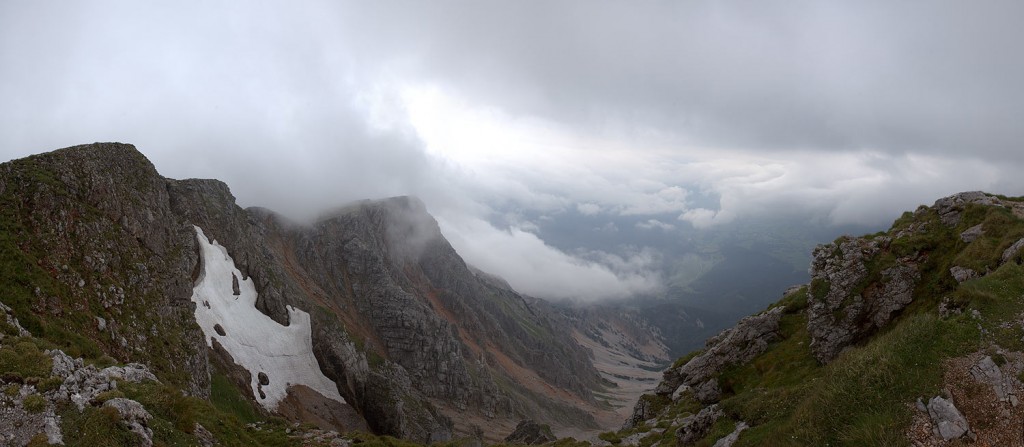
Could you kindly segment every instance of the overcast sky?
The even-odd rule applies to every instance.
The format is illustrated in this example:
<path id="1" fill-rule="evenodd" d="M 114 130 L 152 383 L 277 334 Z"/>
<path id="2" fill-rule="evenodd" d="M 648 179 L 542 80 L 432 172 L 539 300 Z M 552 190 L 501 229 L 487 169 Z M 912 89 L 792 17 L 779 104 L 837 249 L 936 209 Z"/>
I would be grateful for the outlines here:
<path id="1" fill-rule="evenodd" d="M 111 140 L 134 143 L 167 177 L 216 177 L 228 183 L 243 206 L 262 205 L 301 219 L 351 200 L 413 193 L 424 200 L 453 244 L 470 263 L 503 276 L 523 292 L 548 296 L 619 296 L 658 287 L 650 268 L 658 257 L 645 247 L 586 259 L 554 248 L 536 235 L 536 222 L 517 221 L 515 211 L 644 217 L 642 228 L 668 233 L 787 212 L 816 213 L 831 223 L 886 225 L 902 211 L 958 191 L 980 189 L 1011 195 L 1024 195 L 1024 57 L 1023 3 L 1012 1 L 735 1 L 679 2 L 511 1 L 501 2 L 11 1 L 0 3 L 0 160 L 82 143 Z"/>

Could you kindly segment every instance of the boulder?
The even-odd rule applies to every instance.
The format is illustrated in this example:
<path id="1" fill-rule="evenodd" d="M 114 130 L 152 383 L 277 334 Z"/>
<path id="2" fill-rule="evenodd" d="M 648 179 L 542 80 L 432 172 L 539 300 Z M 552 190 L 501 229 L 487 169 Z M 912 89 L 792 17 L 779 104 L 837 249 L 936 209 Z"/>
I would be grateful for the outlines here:
<path id="1" fill-rule="evenodd" d="M 60 416 L 56 415 L 49 415 L 45 417 L 44 429 L 44 433 L 47 438 L 47 442 L 52 445 L 63 445 L 63 434 L 60 425 Z"/>
<path id="2" fill-rule="evenodd" d="M 1021 238 L 1004 251 L 1001 258 L 1001 263 L 1006 263 L 1013 259 L 1020 251 L 1024 246 L 1024 238 Z"/>
<path id="3" fill-rule="evenodd" d="M 965 281 L 979 277 L 979 273 L 971 269 L 959 266 L 953 266 L 949 270 L 954 279 L 959 283 L 965 282 Z"/>
<path id="4" fill-rule="evenodd" d="M 532 420 L 524 420 L 519 423 L 514 431 L 503 440 L 507 443 L 513 444 L 536 445 L 554 441 L 557 439 L 553 434 L 549 426 L 539 424 Z"/>
<path id="5" fill-rule="evenodd" d="M 694 415 L 688 416 L 681 421 L 681 425 L 677 430 L 676 435 L 680 445 L 692 445 L 707 435 L 714 423 L 724 414 L 717 404 L 702 409 L 701 411 Z"/>
<path id="6" fill-rule="evenodd" d="M 1004 375 L 1000 368 L 990 356 L 986 356 L 971 367 L 969 371 L 971 375 L 976 381 L 990 386 L 999 401 L 1009 403 L 1015 407 L 1019 402 L 1016 394 L 1016 390 L 1020 385 L 1020 381 L 1012 375 Z"/>
<path id="7" fill-rule="evenodd" d="M 685 385 L 679 385 L 676 390 L 672 393 L 671 398 L 672 401 L 675 402 L 682 398 L 685 393 L 692 390 L 691 386 Z"/>
<path id="8" fill-rule="evenodd" d="M 114 366 L 103 369 L 100 374 L 109 379 L 116 379 L 136 383 L 146 381 L 159 382 L 155 375 L 150 371 L 146 365 L 138 363 L 130 363 L 122 367 Z"/>
<path id="9" fill-rule="evenodd" d="M 52 364 L 51 375 L 62 378 L 68 378 L 77 368 L 81 368 L 83 365 L 80 359 L 77 361 L 60 350 L 51 350 L 46 353 L 52 357 Z"/>
<path id="10" fill-rule="evenodd" d="M 966 243 L 970 243 L 977 239 L 984 234 L 983 228 L 983 224 L 978 224 L 966 230 L 960 234 L 961 240 Z"/>
<path id="11" fill-rule="evenodd" d="M 697 400 L 703 403 L 710 403 L 717 402 L 721 396 L 721 391 L 717 378 L 711 378 L 700 384 L 694 388 L 694 395 Z"/>
<path id="12" fill-rule="evenodd" d="M 141 437 L 141 445 L 146 446 L 152 446 L 152 430 L 146 425 L 152 417 L 139 402 L 130 399 L 122 398 L 114 398 L 104 402 L 103 407 L 114 408 L 120 414 L 122 421 L 128 426 L 129 430 Z"/>
<path id="13" fill-rule="evenodd" d="M 936 397 L 931 398 L 927 406 L 928 413 L 932 421 L 934 426 L 933 430 L 935 435 L 947 441 L 960 438 L 969 434 L 970 430 L 967 420 L 951 401 L 936 395 Z"/>

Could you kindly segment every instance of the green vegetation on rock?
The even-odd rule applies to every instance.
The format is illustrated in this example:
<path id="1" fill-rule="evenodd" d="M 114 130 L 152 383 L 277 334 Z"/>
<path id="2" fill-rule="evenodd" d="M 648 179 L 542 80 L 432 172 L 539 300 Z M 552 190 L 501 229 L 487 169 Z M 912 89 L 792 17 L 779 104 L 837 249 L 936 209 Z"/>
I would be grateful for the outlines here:
<path id="1" fill-rule="evenodd" d="M 1024 208 L 973 203 L 959 204 L 955 214 L 936 205 L 903 214 L 889 231 L 864 237 L 876 245 L 862 245 L 871 255 L 863 261 L 865 272 L 841 306 L 836 321 L 843 321 L 845 307 L 864 302 L 863 294 L 878 294 L 889 279 L 882 273 L 902 263 L 912 263 L 921 276 L 914 283 L 912 302 L 897 310 L 891 320 L 875 332 L 869 332 L 824 366 L 812 355 L 808 319 L 808 292 L 819 298 L 828 295 L 833 284 L 816 277 L 808 286 L 790 294 L 769 308 L 784 306 L 777 339 L 750 361 L 725 367 L 715 376 L 722 392 L 717 404 L 723 415 L 704 430 L 695 445 L 711 445 L 731 432 L 740 420 L 751 426 L 740 434 L 735 446 L 874 445 L 911 445 L 907 432 L 916 411 L 914 401 L 944 394 L 949 361 L 979 352 L 990 357 L 997 366 L 1010 362 L 1002 352 L 1024 352 L 1024 267 L 1020 265 L 1022 253 L 1003 253 L 1024 237 Z M 603 434 L 602 439 L 617 445 L 626 437 L 641 434 L 640 446 L 656 439 L 663 443 L 675 443 L 678 424 L 686 416 L 696 414 L 707 405 L 696 404 L 687 395 L 658 409 L 656 423 Z M 975 276 L 959 284 L 950 272 L 954 266 L 975 271 Z M 836 240 L 835 250 L 821 255 L 841 259 L 840 244 L 854 240 L 847 236 Z M 703 352 L 695 352 L 677 361 L 672 368 L 677 370 Z M 960 237 L 970 229 L 971 237 Z M 667 398 L 653 395 L 645 399 Z"/>
<path id="2" fill-rule="evenodd" d="M 37 377 L 48 377 L 52 368 L 52 360 L 43 353 L 32 339 L 15 338 L 6 340 L 0 348 L 0 377 L 12 374 L 22 378 Z"/>

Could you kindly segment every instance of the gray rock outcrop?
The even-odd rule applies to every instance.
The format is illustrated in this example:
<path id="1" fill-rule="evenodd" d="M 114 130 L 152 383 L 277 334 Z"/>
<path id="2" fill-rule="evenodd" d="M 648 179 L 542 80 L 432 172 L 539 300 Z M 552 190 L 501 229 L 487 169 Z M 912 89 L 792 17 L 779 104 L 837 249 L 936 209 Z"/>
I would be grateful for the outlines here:
<path id="1" fill-rule="evenodd" d="M 950 273 L 957 282 L 960 283 L 976 278 L 980 276 L 978 272 L 974 270 L 967 268 L 959 266 L 954 266 L 949 269 Z"/>
<path id="2" fill-rule="evenodd" d="M 980 191 L 972 191 L 955 194 L 938 200 L 933 205 L 934 209 L 938 212 L 941 222 L 948 227 L 955 227 L 960 221 L 961 213 L 968 204 L 991 205 L 1001 205 L 999 199 Z"/>
<path id="3" fill-rule="evenodd" d="M 623 429 L 627 429 L 641 425 L 644 422 L 657 416 L 653 403 L 648 399 L 641 397 L 635 405 L 629 418 L 624 422 Z"/>
<path id="4" fill-rule="evenodd" d="M 30 306 L 37 326 L 54 324 L 95 341 L 103 351 L 121 362 L 141 362 L 174 379 L 175 384 L 192 395 L 208 397 L 209 387 L 205 342 L 191 312 L 191 274 L 197 261 L 194 238 L 185 224 L 173 211 L 166 180 L 158 174 L 153 165 L 130 144 L 99 143 L 63 149 L 0 164 L 0 207 L 6 210 L 5 223 L 22 250 L 37 257 L 33 264 L 46 274 L 22 292 L 34 298 Z"/>
<path id="5" fill-rule="evenodd" d="M 696 356 L 677 370 L 684 382 L 693 385 L 704 381 L 721 372 L 722 368 L 728 365 L 744 363 L 767 349 L 768 344 L 777 339 L 778 335 L 779 324 L 784 308 L 780 306 L 759 314 L 743 318 L 736 325 L 709 339 L 706 343 L 707 348 L 705 352 Z"/>
<path id="6" fill-rule="evenodd" d="M 779 324 L 785 309 L 782 305 L 761 313 L 741 319 L 736 325 L 709 339 L 706 343 L 706 349 L 678 368 L 669 368 L 663 374 L 663 378 L 654 391 L 655 394 L 675 400 L 690 391 L 696 399 L 705 404 L 711 404 L 718 401 L 721 391 L 716 377 L 728 366 L 746 363 L 766 350 L 772 342 L 779 339 Z M 631 417 L 625 421 L 624 428 L 634 427 L 655 416 L 649 396 L 640 399 L 635 406 Z"/>
<path id="7" fill-rule="evenodd" d="M 1015 407 L 1019 404 L 1019 400 L 1017 396 L 1017 390 L 1024 386 L 1016 376 L 1012 374 L 1005 374 L 990 356 L 986 356 L 970 367 L 969 371 L 973 379 L 979 382 L 990 386 L 999 401 L 1008 403 Z"/>
<path id="8" fill-rule="evenodd" d="M 982 236 L 984 233 L 983 226 L 982 224 L 978 224 L 964 231 L 960 235 L 960 239 L 966 243 L 970 243 Z"/>
<path id="9" fill-rule="evenodd" d="M 704 397 L 701 401 L 712 401 L 717 399 L 717 384 L 713 378 L 727 366 L 746 363 L 766 350 L 770 343 L 778 339 L 779 323 L 785 307 L 780 306 L 759 314 L 743 318 L 733 327 L 726 330 L 707 341 L 705 351 L 678 368 L 676 373 L 681 384 L 692 386 L 698 398 Z"/>
<path id="10" fill-rule="evenodd" d="M 139 402 L 130 399 L 122 398 L 114 398 L 104 402 L 103 407 L 114 408 L 121 417 L 121 421 L 127 425 L 130 431 L 138 435 L 142 446 L 149 447 L 153 445 L 152 438 L 153 434 L 152 430 L 148 427 L 148 422 L 152 417 Z"/>
<path id="11" fill-rule="evenodd" d="M 14 333 L 18 336 L 29 336 L 30 334 L 20 323 L 14 315 L 12 309 L 1 302 L 0 303 L 0 314 L 3 318 L 3 322 L 13 329 Z M 3 331 L 0 331 L 0 341 L 7 336 Z"/>
<path id="12" fill-rule="evenodd" d="M 676 432 L 676 436 L 681 446 L 692 445 L 706 436 L 717 420 L 724 415 L 723 411 L 716 404 L 702 409 L 696 414 L 688 416 L 681 421 L 681 425 Z"/>
<path id="13" fill-rule="evenodd" d="M 920 278 L 916 260 L 911 258 L 899 258 L 893 266 L 881 270 L 874 278 L 866 265 L 889 241 L 887 237 L 874 238 L 842 238 L 831 244 L 821 245 L 814 249 L 811 269 L 812 281 L 808 291 L 808 329 L 811 336 L 810 348 L 818 361 L 824 364 L 830 362 L 846 347 L 872 334 L 889 323 L 893 316 L 913 301 L 913 290 Z"/>
<path id="14" fill-rule="evenodd" d="M 69 414 L 65 412 L 84 411 L 90 407 L 101 405 L 102 393 L 117 390 L 119 383 L 133 383 L 157 380 L 145 365 L 135 364 L 108 367 L 101 370 L 92 365 L 86 365 L 82 358 L 73 358 L 58 349 L 41 352 L 52 360 L 52 366 L 49 373 L 31 380 L 24 380 L 7 376 L 0 378 L 0 386 L 5 392 L 0 395 L 0 445 L 25 445 L 42 434 L 50 445 L 63 445 L 65 439 L 76 440 L 74 433 L 64 433 L 61 428 L 61 419 Z M 152 432 L 146 423 L 151 417 L 141 404 L 133 400 L 116 397 L 103 402 L 104 406 L 115 408 L 128 430 L 137 434 L 139 445 L 152 445 Z"/>
<path id="15" fill-rule="evenodd" d="M 934 434 L 947 441 L 960 438 L 968 435 L 970 430 L 968 422 L 961 412 L 957 409 L 952 401 L 936 396 L 929 400 L 927 407 L 928 413 L 933 423 L 934 429 Z"/>
<path id="16" fill-rule="evenodd" d="M 123 367 L 115 366 L 108 367 L 101 370 L 92 365 L 85 365 L 81 358 L 73 359 L 60 350 L 47 351 L 53 360 L 52 375 L 64 379 L 63 383 L 55 393 L 55 397 L 60 400 L 69 400 L 75 404 L 79 410 L 83 409 L 101 393 L 117 389 L 118 381 L 137 383 L 145 381 L 159 382 L 144 364 L 129 364 Z"/>
<path id="17" fill-rule="evenodd" d="M 1024 246 L 1024 238 L 1021 238 L 1005 250 L 1004 251 L 1001 257 L 1001 263 L 1006 263 L 1012 260 L 1021 250 Z"/>

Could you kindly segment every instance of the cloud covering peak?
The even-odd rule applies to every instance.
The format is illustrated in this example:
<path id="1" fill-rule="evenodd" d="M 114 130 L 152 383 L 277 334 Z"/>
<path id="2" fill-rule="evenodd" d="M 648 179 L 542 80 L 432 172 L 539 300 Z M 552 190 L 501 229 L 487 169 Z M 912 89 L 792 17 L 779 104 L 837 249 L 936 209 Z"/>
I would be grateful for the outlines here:
<path id="1" fill-rule="evenodd" d="M 266 2 L 7 2 L 0 4 L 0 154 L 3 160 L 90 141 L 134 142 L 166 176 L 215 177 L 227 182 L 244 205 L 263 205 L 301 219 L 352 200 L 410 194 L 421 197 L 461 254 L 472 264 L 503 276 L 524 292 L 545 296 L 622 296 L 660 288 L 656 252 L 624 244 L 597 249 L 544 241 L 537 224 L 576 215 L 609 219 L 598 226 L 611 241 L 625 218 L 630 228 L 675 238 L 685 231 L 780 214 L 811 214 L 831 223 L 887 224 L 901 211 L 957 191 L 983 189 L 1015 195 L 1024 193 L 1024 152 L 1018 148 L 1024 139 L 1024 58 L 1016 56 L 1024 31 L 1016 22 L 1024 10 L 1019 1 L 937 2 L 615 2 L 317 1 L 294 4 Z"/>

